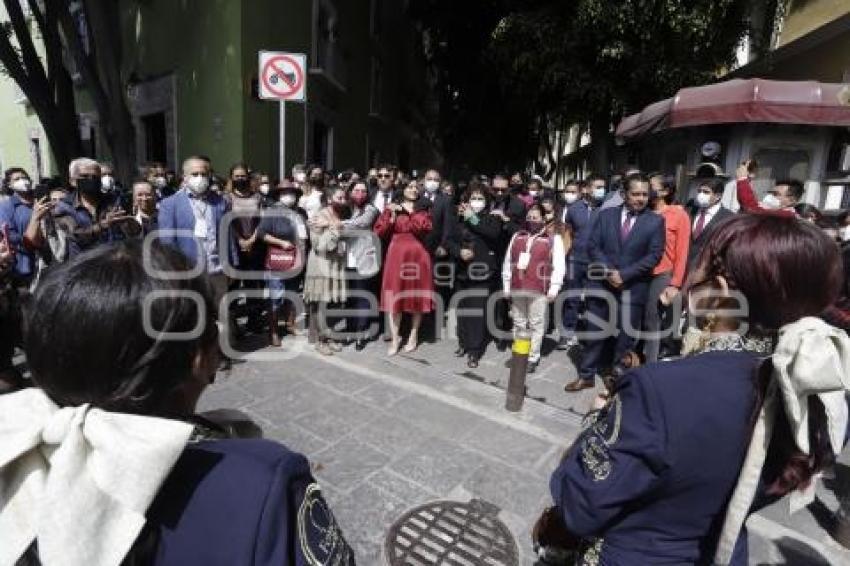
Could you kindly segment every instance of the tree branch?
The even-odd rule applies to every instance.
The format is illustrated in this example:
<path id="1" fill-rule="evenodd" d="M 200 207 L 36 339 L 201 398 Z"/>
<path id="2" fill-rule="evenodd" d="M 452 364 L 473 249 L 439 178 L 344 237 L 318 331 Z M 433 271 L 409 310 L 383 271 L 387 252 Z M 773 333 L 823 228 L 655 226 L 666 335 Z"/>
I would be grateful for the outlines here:
<path id="1" fill-rule="evenodd" d="M 49 89 L 53 96 L 56 91 L 57 73 L 58 67 L 65 68 L 62 64 L 61 57 L 62 50 L 55 19 L 48 20 L 46 15 L 49 0 L 45 0 L 45 12 L 42 12 L 41 7 L 37 0 L 28 0 L 31 13 L 37 24 L 44 42 L 47 64 L 47 77 Z"/>
<path id="2" fill-rule="evenodd" d="M 46 85 L 47 81 L 47 76 L 32 40 L 31 32 L 23 13 L 19 0 L 3 0 L 17 39 L 21 52 L 21 59 L 28 72 L 28 75 L 35 81 L 43 80 Z"/>
<path id="3" fill-rule="evenodd" d="M 95 65 L 87 54 L 73 17 L 66 6 L 60 6 L 57 12 L 59 23 L 65 37 L 66 44 L 71 52 L 76 65 L 91 96 L 102 122 L 108 119 L 109 113 L 109 103 L 108 96 L 104 89 Z M 108 138 L 110 134 L 107 128 L 106 134 Z"/>
<path id="4" fill-rule="evenodd" d="M 9 34 L 4 31 L 0 34 L 0 60 L 10 77 L 23 88 L 23 84 L 29 82 L 29 77 L 17 52 L 10 41 Z"/>

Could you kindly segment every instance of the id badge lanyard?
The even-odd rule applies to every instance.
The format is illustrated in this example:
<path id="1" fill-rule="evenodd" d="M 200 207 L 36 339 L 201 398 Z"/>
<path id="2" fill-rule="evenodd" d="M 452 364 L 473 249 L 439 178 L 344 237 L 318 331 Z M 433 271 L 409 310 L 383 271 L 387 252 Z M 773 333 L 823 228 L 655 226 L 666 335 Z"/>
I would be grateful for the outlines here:
<path id="1" fill-rule="evenodd" d="M 525 251 L 520 253 L 517 263 L 517 267 L 520 271 L 524 271 L 527 269 L 530 262 L 530 252 L 538 236 L 536 235 L 528 235 L 530 236 L 526 243 Z"/>

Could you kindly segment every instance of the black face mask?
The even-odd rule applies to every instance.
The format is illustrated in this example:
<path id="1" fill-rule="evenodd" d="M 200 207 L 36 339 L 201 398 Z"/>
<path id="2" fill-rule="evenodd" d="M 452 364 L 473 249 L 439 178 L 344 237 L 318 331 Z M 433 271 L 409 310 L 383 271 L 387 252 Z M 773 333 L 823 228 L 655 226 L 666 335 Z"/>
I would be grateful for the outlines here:
<path id="1" fill-rule="evenodd" d="M 101 196 L 101 180 L 98 178 L 82 178 L 77 181 L 77 186 L 80 191 L 88 196 Z"/>
<path id="2" fill-rule="evenodd" d="M 236 179 L 238 180 L 233 180 L 232 185 L 234 189 L 241 192 L 245 192 L 249 188 L 250 184 L 249 180 L 245 179 Z"/>
<path id="3" fill-rule="evenodd" d="M 545 222 L 537 221 L 526 221 L 526 230 L 532 234 L 536 234 L 543 230 L 546 224 Z"/>

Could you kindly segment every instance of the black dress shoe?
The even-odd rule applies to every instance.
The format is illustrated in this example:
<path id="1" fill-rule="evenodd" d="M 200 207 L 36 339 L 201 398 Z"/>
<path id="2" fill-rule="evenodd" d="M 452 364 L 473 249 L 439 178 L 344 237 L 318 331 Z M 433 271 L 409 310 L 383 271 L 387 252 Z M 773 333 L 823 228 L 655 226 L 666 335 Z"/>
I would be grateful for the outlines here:
<path id="1" fill-rule="evenodd" d="M 526 373 L 529 374 L 535 373 L 539 364 L 539 362 L 529 362 L 527 366 L 527 370 Z"/>
<path id="2" fill-rule="evenodd" d="M 355 350 L 357 351 L 361 351 L 366 348 L 367 342 L 368 344 L 367 340 L 363 339 L 357 339 L 355 343 Z"/>
<path id="3" fill-rule="evenodd" d="M 469 355 L 467 362 L 467 367 L 474 369 L 478 367 L 479 363 L 479 356 L 473 355 Z"/>
<path id="4" fill-rule="evenodd" d="M 464 356 L 466 352 L 464 348 L 462 346 L 458 346 L 458 348 L 454 351 L 454 355 L 457 357 L 462 357 Z"/>

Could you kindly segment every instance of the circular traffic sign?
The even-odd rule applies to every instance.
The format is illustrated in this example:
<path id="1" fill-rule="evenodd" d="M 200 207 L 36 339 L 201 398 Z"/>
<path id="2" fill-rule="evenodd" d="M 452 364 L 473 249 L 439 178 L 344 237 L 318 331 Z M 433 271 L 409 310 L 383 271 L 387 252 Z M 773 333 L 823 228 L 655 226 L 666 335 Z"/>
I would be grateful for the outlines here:
<path id="1" fill-rule="evenodd" d="M 265 88 L 272 94 L 282 99 L 290 98 L 301 90 L 304 82 L 304 71 L 295 59 L 286 55 L 278 55 L 269 59 L 265 64 L 262 70 L 261 79 Z"/>

